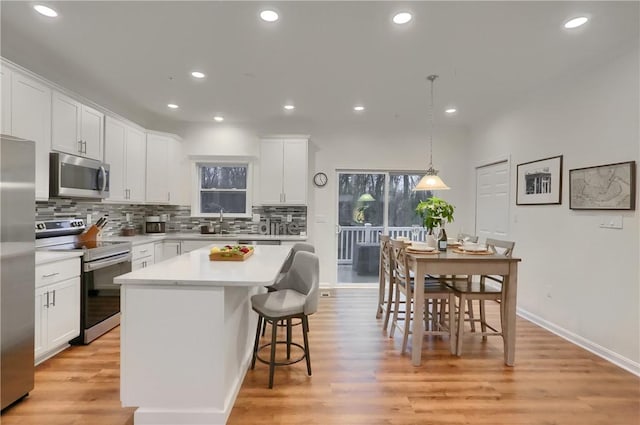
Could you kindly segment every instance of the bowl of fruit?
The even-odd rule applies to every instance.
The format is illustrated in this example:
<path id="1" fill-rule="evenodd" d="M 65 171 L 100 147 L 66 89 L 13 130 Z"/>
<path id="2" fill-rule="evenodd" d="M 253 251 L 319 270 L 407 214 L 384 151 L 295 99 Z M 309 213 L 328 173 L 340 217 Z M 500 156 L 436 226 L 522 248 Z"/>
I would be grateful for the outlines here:
<path id="1" fill-rule="evenodd" d="M 217 246 L 212 247 L 209 254 L 209 259 L 212 261 L 243 261 L 249 257 L 254 253 L 254 247 L 250 245 L 226 245 L 221 247 Z"/>

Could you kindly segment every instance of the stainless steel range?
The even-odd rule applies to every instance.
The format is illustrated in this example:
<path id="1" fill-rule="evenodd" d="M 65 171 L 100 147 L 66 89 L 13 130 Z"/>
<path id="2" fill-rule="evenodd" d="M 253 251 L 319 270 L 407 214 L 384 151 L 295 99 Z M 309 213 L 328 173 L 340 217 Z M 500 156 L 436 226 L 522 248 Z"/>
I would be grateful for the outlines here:
<path id="1" fill-rule="evenodd" d="M 79 250 L 83 252 L 82 261 L 80 336 L 71 342 L 75 344 L 87 344 L 119 324 L 120 320 L 120 286 L 113 284 L 113 278 L 117 276 L 131 271 L 131 244 L 127 242 L 108 242 L 104 241 L 88 242 L 81 242 L 78 237 L 86 228 L 85 223 L 80 219 L 67 219 L 63 220 L 43 221 L 35 223 L 36 241 L 36 248 L 48 250 Z"/>

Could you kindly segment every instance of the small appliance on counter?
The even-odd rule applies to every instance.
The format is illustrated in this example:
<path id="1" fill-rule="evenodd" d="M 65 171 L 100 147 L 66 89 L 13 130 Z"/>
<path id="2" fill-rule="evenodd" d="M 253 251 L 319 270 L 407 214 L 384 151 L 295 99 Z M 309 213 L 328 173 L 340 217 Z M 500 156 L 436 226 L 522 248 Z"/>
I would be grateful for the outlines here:
<path id="1" fill-rule="evenodd" d="M 145 217 L 145 223 L 144 230 L 146 234 L 162 235 L 166 234 L 166 224 L 168 220 L 168 214 L 162 214 L 157 216 L 149 216 Z"/>

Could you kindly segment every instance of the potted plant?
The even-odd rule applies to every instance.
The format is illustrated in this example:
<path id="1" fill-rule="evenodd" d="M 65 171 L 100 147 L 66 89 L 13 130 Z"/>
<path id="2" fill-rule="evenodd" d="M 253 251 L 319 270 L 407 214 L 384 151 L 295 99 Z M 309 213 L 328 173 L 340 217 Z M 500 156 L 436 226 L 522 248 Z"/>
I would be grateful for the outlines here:
<path id="1" fill-rule="evenodd" d="M 454 221 L 453 215 L 455 207 L 444 200 L 437 197 L 433 196 L 425 201 L 421 201 L 417 206 L 415 210 L 418 215 L 422 218 L 423 224 L 427 230 L 427 234 L 430 235 L 433 241 L 426 241 L 432 244 L 435 240 L 433 229 L 437 227 L 444 228 L 445 222 L 449 223 Z"/>

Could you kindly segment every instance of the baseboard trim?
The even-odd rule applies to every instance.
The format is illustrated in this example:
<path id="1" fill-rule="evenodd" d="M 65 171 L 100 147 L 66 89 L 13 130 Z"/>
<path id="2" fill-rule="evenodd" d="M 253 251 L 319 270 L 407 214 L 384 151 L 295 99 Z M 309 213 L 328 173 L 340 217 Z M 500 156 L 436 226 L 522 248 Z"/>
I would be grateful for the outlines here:
<path id="1" fill-rule="evenodd" d="M 640 377 L 640 363 L 636 362 L 597 344 L 572 332 L 554 324 L 528 311 L 521 308 L 517 308 L 517 314 L 521 317 L 588 351 L 631 373 Z"/>

